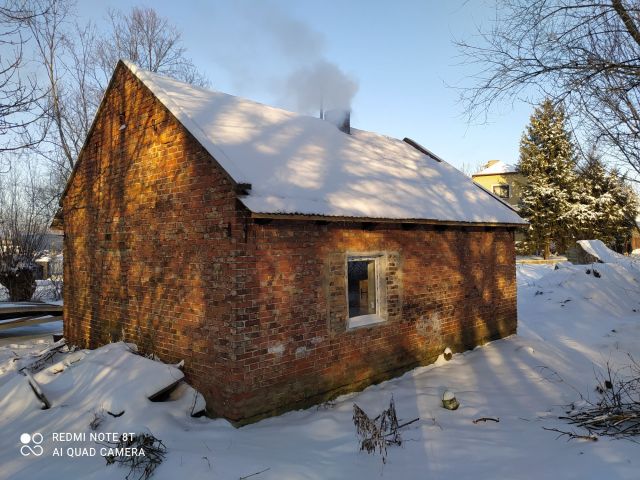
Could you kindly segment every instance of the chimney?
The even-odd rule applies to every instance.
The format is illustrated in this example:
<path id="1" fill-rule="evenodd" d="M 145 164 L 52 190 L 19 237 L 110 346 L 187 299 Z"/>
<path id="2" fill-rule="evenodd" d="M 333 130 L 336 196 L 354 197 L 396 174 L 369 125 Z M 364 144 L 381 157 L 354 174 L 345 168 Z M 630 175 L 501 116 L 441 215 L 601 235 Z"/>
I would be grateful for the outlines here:
<path id="1" fill-rule="evenodd" d="M 324 111 L 324 119 L 329 122 L 333 124 L 341 131 L 347 134 L 350 134 L 350 110 L 338 109 L 332 109 Z"/>

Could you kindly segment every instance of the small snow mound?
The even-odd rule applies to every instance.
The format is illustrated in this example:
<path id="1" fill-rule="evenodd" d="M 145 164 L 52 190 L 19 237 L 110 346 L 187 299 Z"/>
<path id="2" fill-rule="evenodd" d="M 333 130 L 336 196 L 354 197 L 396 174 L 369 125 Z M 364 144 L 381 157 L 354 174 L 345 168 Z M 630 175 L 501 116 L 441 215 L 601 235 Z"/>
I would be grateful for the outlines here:
<path id="1" fill-rule="evenodd" d="M 576 241 L 585 252 L 601 261 L 603 263 L 616 263 L 620 260 L 626 258 L 622 255 L 617 253 L 610 249 L 600 240 L 580 240 Z"/>
<path id="2" fill-rule="evenodd" d="M 444 359 L 448 361 L 452 359 L 453 354 L 452 350 L 448 347 L 446 347 L 443 353 Z"/>
<path id="3" fill-rule="evenodd" d="M 533 347 L 529 346 L 520 346 L 518 347 L 514 350 L 518 352 L 520 351 L 525 352 L 532 355 L 535 354 L 535 351 Z"/>
<path id="4" fill-rule="evenodd" d="M 435 366 L 440 366 L 444 365 L 448 363 L 448 360 L 445 359 L 444 353 L 443 353 L 439 355 L 436 360 L 433 364 Z"/>

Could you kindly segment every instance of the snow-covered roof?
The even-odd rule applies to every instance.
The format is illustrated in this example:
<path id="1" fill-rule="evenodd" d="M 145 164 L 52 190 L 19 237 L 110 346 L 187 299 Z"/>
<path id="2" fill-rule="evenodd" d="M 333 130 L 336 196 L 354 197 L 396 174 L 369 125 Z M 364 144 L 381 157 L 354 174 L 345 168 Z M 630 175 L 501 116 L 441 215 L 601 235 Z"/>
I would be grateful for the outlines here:
<path id="1" fill-rule="evenodd" d="M 517 170 L 515 166 L 498 160 L 490 163 L 487 167 L 473 175 L 493 175 L 509 173 L 517 173 Z"/>
<path id="2" fill-rule="evenodd" d="M 388 219 L 412 219 L 483 223 L 520 224 L 525 222 L 514 211 L 475 185 L 470 179 L 446 162 L 441 162 L 400 140 L 370 132 L 353 129 L 349 135 L 322 119 L 290 112 L 231 95 L 190 85 L 140 69 L 131 63 L 124 63 L 154 94 L 190 132 L 237 183 L 249 183 L 252 189 L 241 200 L 251 212 L 267 214 L 289 214 Z"/>

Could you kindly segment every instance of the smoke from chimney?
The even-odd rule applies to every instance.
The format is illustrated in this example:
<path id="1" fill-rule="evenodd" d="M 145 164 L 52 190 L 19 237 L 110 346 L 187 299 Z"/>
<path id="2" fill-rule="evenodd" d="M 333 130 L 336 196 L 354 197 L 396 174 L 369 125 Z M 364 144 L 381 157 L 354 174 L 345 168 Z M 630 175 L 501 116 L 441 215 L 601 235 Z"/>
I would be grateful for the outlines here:
<path id="1" fill-rule="evenodd" d="M 267 88 L 281 106 L 303 113 L 317 115 L 319 110 L 341 109 L 348 110 L 358 89 L 357 82 L 326 57 L 325 37 L 304 22 L 292 17 L 282 7 L 271 1 L 258 2 L 237 0 L 234 4 L 237 18 L 230 19 L 228 15 L 220 25 L 214 25 L 228 41 L 210 46 L 210 53 L 230 77 L 241 95 L 245 89 Z M 229 50 L 228 45 L 234 45 L 233 51 Z"/>
<path id="2" fill-rule="evenodd" d="M 346 75 L 338 66 L 321 58 L 311 65 L 302 67 L 292 72 L 288 77 L 284 86 L 285 90 L 283 98 L 285 102 L 292 103 L 292 107 L 303 113 L 311 113 L 320 110 L 326 111 L 334 109 L 349 110 L 351 106 L 351 102 L 358 89 L 357 83 Z"/>

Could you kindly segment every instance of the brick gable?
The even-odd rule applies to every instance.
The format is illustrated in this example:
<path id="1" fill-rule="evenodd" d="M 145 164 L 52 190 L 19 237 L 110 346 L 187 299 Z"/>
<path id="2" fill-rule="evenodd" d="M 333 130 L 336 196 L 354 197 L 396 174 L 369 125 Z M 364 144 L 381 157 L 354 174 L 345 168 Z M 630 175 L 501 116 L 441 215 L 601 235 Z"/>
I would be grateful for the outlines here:
<path id="1" fill-rule="evenodd" d="M 233 267 L 242 230 L 232 182 L 204 150 L 127 68 L 119 67 L 105 98 L 63 201 L 65 224 L 65 336 L 73 342 L 90 347 L 124 338 L 170 362 L 185 360 L 187 374 L 209 399 L 213 408 L 223 410 L 230 386 L 227 380 L 234 367 L 230 360 L 232 356 L 233 306 L 231 300 L 237 287 Z"/>

